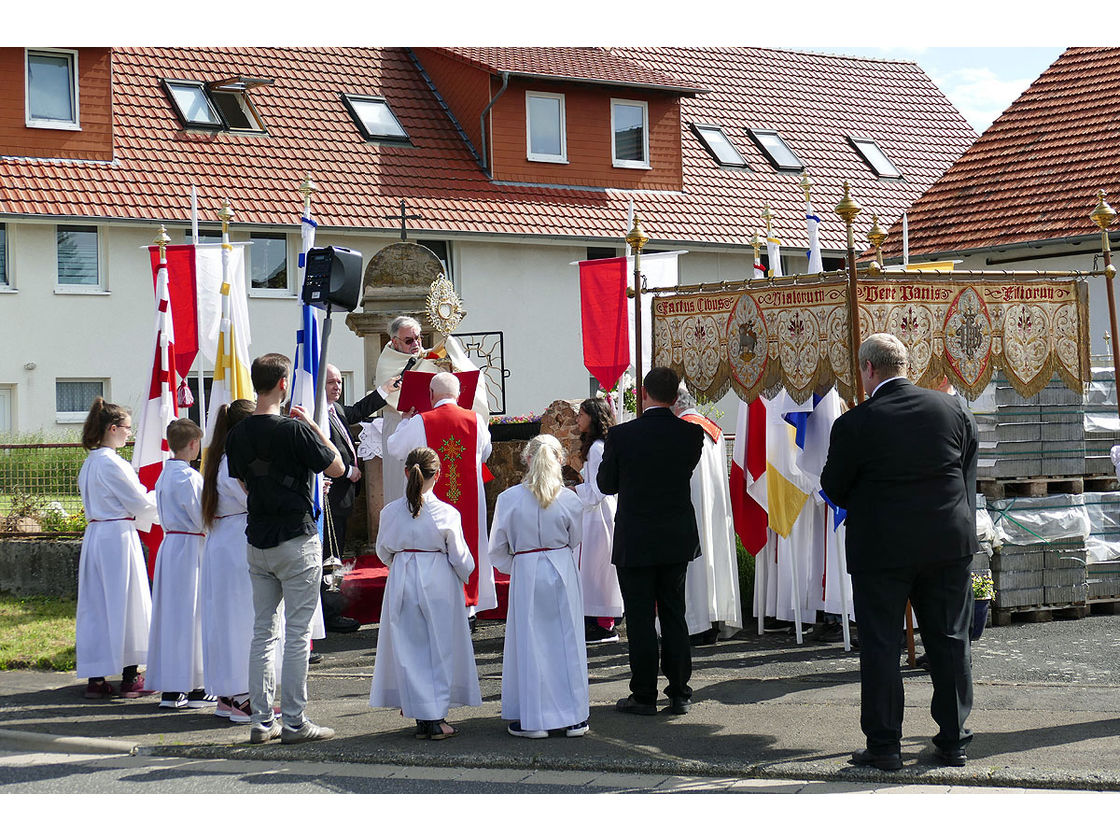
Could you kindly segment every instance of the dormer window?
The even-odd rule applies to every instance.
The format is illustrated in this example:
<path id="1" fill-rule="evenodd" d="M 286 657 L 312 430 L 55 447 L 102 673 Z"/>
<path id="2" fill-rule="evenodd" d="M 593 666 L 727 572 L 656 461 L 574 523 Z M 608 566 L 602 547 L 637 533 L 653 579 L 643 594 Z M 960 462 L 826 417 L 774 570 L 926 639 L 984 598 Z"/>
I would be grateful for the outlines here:
<path id="1" fill-rule="evenodd" d="M 900 172 L 880 149 L 875 140 L 868 137 L 849 136 L 848 140 L 878 177 L 885 178 L 900 179 L 902 176 Z"/>
<path id="2" fill-rule="evenodd" d="M 72 50 L 27 50 L 25 68 L 25 114 L 27 127 L 72 130 L 80 130 L 77 70 L 78 54 Z"/>
<path id="3" fill-rule="evenodd" d="M 692 129 L 715 160 L 722 166 L 746 168 L 748 164 L 726 135 L 721 126 L 693 124 Z"/>
<path id="4" fill-rule="evenodd" d="M 527 159 L 531 161 L 561 163 L 567 163 L 566 146 L 565 98 L 563 94 L 534 92 L 528 91 L 526 98 Z"/>
<path id="5" fill-rule="evenodd" d="M 342 98 L 347 109 L 363 137 L 371 141 L 388 141 L 409 142 L 409 136 L 383 97 L 343 94 Z"/>
<path id="6" fill-rule="evenodd" d="M 755 129 L 748 129 L 758 147 L 774 167 L 780 171 L 801 171 L 804 167 L 800 160 L 776 130 L 770 129 Z"/>
<path id="7" fill-rule="evenodd" d="M 616 99 L 611 99 L 612 164 L 616 167 L 650 169 L 649 154 L 648 107 L 647 102 Z"/>
<path id="8" fill-rule="evenodd" d="M 163 80 L 163 84 L 174 106 L 180 121 L 184 127 L 241 132 L 263 133 L 265 129 L 261 118 L 249 99 L 248 92 L 251 88 L 273 83 L 271 79 L 264 79 L 239 76 L 210 83 L 182 80 Z"/>

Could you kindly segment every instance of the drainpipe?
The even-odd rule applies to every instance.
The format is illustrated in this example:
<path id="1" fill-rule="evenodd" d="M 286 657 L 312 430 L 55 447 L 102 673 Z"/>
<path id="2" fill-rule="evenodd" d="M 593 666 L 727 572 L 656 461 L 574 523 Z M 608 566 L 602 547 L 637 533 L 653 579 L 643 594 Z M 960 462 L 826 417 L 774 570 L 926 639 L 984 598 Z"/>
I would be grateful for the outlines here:
<path id="1" fill-rule="evenodd" d="M 502 86 L 485 107 L 481 114 L 480 121 L 482 155 L 485 173 L 488 177 L 492 177 L 493 173 L 487 148 L 486 131 L 486 122 L 487 116 L 492 107 L 505 91 L 508 86 L 509 74 L 506 70 L 501 72 L 502 82 Z"/>

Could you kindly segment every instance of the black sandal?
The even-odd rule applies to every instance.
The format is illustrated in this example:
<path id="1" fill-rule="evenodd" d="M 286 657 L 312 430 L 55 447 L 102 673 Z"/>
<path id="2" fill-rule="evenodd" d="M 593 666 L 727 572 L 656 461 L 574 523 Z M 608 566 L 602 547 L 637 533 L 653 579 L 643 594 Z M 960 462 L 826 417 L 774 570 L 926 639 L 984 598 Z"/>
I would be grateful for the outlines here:
<path id="1" fill-rule="evenodd" d="M 417 725 L 415 737 L 420 740 L 442 740 L 453 736 L 457 734 L 457 730 L 452 727 L 443 719 L 431 721 L 417 720 Z M 450 731 L 444 731 L 445 724 Z"/>

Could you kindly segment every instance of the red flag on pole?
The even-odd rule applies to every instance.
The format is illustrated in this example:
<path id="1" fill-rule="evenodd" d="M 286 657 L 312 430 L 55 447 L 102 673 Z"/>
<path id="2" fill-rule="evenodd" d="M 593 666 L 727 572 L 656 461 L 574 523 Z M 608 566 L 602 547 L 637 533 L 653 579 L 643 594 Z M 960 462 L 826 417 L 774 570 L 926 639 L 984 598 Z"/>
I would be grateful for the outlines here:
<path id="1" fill-rule="evenodd" d="M 626 301 L 627 271 L 627 257 L 580 261 L 581 314 L 585 367 L 598 381 L 605 391 L 610 390 L 630 364 L 630 340 Z"/>
<path id="2" fill-rule="evenodd" d="M 174 362 L 179 378 L 186 380 L 199 350 L 199 335 L 197 315 L 197 294 L 195 245 L 183 245 L 171 245 L 166 247 L 166 259 L 168 290 L 174 333 Z M 154 281 L 158 288 L 159 250 L 158 246 L 149 246 Z"/>
<path id="3" fill-rule="evenodd" d="M 756 500 L 759 496 L 765 498 L 759 487 L 753 494 L 749 490 L 762 481 L 766 470 L 766 409 L 761 399 L 756 399 L 748 405 L 740 401 L 729 480 L 734 528 L 745 549 L 752 555 L 757 555 L 765 545 L 767 540 L 768 514 L 766 508 Z"/>

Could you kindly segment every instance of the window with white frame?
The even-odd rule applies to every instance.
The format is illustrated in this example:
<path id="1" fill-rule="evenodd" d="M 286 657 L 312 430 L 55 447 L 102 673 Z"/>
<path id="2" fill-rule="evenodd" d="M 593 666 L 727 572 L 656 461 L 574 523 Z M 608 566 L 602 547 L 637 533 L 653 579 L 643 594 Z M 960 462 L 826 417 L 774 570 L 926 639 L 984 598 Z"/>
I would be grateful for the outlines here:
<path id="1" fill-rule="evenodd" d="M 567 163 L 566 150 L 566 133 L 565 100 L 564 94 L 536 92 L 526 92 L 527 157 L 530 161 Z"/>
<path id="2" fill-rule="evenodd" d="M 101 285 L 99 265 L 99 238 L 97 226 L 71 225 L 58 225 L 57 230 L 57 285 L 62 288 L 75 289 L 99 289 Z"/>
<path id="3" fill-rule="evenodd" d="M 617 167 L 640 168 L 649 168 L 648 106 L 646 102 L 616 99 L 611 99 L 612 164 Z"/>
<path id="4" fill-rule="evenodd" d="M 25 66 L 26 92 L 26 123 L 27 127 L 73 130 L 80 130 L 77 64 L 79 55 L 74 50 L 27 50 Z"/>
<path id="5" fill-rule="evenodd" d="M 56 423 L 83 423 L 94 400 L 97 396 L 105 397 L 105 381 L 96 379 L 85 380 L 71 379 L 57 379 L 56 384 Z"/>
<path id="6" fill-rule="evenodd" d="M 14 386 L 10 385 L 0 385 L 0 435 L 5 435 L 11 433 L 14 428 L 14 413 L 13 406 L 14 402 L 13 398 Z"/>
<path id="7" fill-rule="evenodd" d="M 874 139 L 866 137 L 849 136 L 848 140 L 878 177 L 897 179 L 902 177 L 901 173 L 880 148 Z"/>
<path id="8" fill-rule="evenodd" d="M 0 223 L 0 288 L 10 288 L 9 266 L 8 255 L 8 246 L 7 227 L 5 223 Z"/>
<path id="9" fill-rule="evenodd" d="M 251 288 L 254 292 L 271 292 L 285 294 L 289 292 L 287 250 L 287 238 L 285 234 L 255 233 L 250 236 L 251 247 L 249 253 Z"/>
<path id="10" fill-rule="evenodd" d="M 409 136 L 384 97 L 347 94 L 342 94 L 343 102 L 363 137 L 371 141 L 392 141 L 409 142 Z"/>

